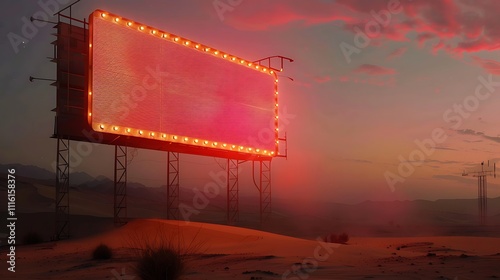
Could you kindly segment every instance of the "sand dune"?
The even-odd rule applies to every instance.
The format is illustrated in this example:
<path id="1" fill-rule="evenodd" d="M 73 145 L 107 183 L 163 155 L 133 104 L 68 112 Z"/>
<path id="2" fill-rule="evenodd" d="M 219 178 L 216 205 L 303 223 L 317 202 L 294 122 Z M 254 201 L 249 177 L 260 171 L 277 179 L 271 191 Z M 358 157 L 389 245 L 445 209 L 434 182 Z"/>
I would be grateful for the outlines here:
<path id="1" fill-rule="evenodd" d="M 133 275 L 133 266 L 136 260 L 136 247 L 157 240 L 160 235 L 173 244 L 195 253 L 187 257 L 188 269 L 184 279 L 363 279 L 367 278 L 386 279 L 475 279 L 500 277 L 497 267 L 500 260 L 499 198 L 491 199 L 489 226 L 474 227 L 476 214 L 473 207 L 475 200 L 452 201 L 368 202 L 352 205 L 334 204 L 321 206 L 320 216 L 317 209 L 289 207 L 297 203 L 277 200 L 273 208 L 275 212 L 271 223 L 263 227 L 258 224 L 258 217 L 243 211 L 240 215 L 240 226 L 260 228 L 266 231 L 197 222 L 169 221 L 154 219 L 137 219 L 120 228 L 112 228 L 112 193 L 104 186 L 93 187 L 79 186 L 71 189 L 71 232 L 73 239 L 36 245 L 17 247 L 17 273 L 8 273 L 5 264 L 0 273 L 0 279 L 139 279 Z M 27 231 L 37 231 L 47 241 L 53 233 L 54 188 L 42 180 L 20 178 L 18 187 L 20 203 L 18 210 L 19 226 L 17 233 L 20 240 Z M 132 190 L 129 202 L 129 214 L 134 217 L 164 217 L 164 194 L 162 189 L 140 188 Z M 213 202 L 194 219 L 213 222 L 224 222 L 224 200 L 221 196 Z M 325 244 L 315 240 L 318 235 L 346 231 L 352 236 L 347 245 Z M 110 245 L 116 254 L 112 260 L 96 261 L 91 259 L 91 251 L 100 243 Z M 0 195 L 6 190 L 0 186 Z M 3 245 L 5 239 L 0 237 Z"/>
<path id="2" fill-rule="evenodd" d="M 488 227 L 477 227 L 477 201 L 473 199 L 455 200 L 420 201 L 366 202 L 353 205 L 335 203 L 323 204 L 319 202 L 302 205 L 299 210 L 293 205 L 299 205 L 300 201 L 283 200 L 278 197 L 273 199 L 273 223 L 261 228 L 257 209 L 259 199 L 241 198 L 239 226 L 260 229 L 271 232 L 305 238 L 314 238 L 318 235 L 325 235 L 332 232 L 347 232 L 354 236 L 381 237 L 446 235 L 458 236 L 463 235 L 500 237 L 500 198 L 490 198 L 488 212 Z M 71 215 L 89 216 L 111 218 L 113 211 L 113 197 L 112 186 L 109 182 L 94 187 L 84 186 L 72 187 L 70 193 Z M 17 206 L 17 213 L 48 213 L 54 211 L 54 186 L 42 180 L 19 177 L 16 191 L 20 202 Z M 128 216 L 134 218 L 166 218 L 165 200 L 166 194 L 164 189 L 158 188 L 137 187 L 128 189 Z M 221 195 L 210 201 L 210 204 L 198 214 L 190 217 L 191 221 L 225 224 L 225 196 Z M 181 188 L 181 202 L 192 206 L 193 194 Z M 49 214 L 45 222 L 53 225 L 53 214 Z M 6 188 L 0 185 L 0 195 L 6 196 Z M 45 228 L 32 228 L 37 231 L 43 231 Z M 74 236 L 84 236 L 75 231 Z M 79 221 L 72 224 L 78 227 Z"/>
<path id="3" fill-rule="evenodd" d="M 350 279 L 372 278 L 385 279 L 474 279 L 496 276 L 500 277 L 497 265 L 500 260 L 500 238 L 472 237 L 429 237 L 407 238 L 352 238 L 347 245 L 323 244 L 315 240 L 306 240 L 260 231 L 227 226 L 199 223 L 190 223 L 149 219 L 132 221 L 125 226 L 97 235 L 85 238 L 18 247 L 18 272 L 9 274 L 7 279 L 123 279 L 138 279 L 133 273 L 134 256 L 133 247 L 147 239 L 152 242 L 160 235 L 185 249 L 192 241 L 196 246 L 196 253 L 188 258 L 188 269 L 185 279 L 307 279 Z M 97 261 L 91 259 L 91 250 L 101 242 L 114 248 L 115 255 L 111 260 Z M 295 276 L 291 271 L 301 271 Z M 128 278 L 118 275 L 124 272 Z M 5 275 L 5 269 L 0 274 Z"/>

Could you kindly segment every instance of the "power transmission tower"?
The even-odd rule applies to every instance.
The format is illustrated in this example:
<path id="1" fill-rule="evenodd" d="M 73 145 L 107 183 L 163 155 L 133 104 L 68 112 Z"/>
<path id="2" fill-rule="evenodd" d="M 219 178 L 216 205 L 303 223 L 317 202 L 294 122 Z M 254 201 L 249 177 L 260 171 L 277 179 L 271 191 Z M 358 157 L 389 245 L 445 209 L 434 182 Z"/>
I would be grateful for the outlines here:
<path id="1" fill-rule="evenodd" d="M 472 170 L 470 171 L 464 170 L 462 176 L 468 176 L 470 175 L 478 178 L 478 207 L 480 223 L 484 226 L 486 224 L 487 210 L 487 177 L 492 176 L 496 179 L 496 162 L 491 167 L 488 160 L 486 167 L 482 161 L 480 170 Z"/>

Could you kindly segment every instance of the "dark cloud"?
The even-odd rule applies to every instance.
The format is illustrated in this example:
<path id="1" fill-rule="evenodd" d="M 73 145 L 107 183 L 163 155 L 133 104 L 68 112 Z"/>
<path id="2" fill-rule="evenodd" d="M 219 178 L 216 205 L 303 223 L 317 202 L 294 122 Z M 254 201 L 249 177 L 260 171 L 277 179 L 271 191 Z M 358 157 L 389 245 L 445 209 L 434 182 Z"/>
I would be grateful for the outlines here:
<path id="1" fill-rule="evenodd" d="M 483 140 L 463 140 L 464 142 L 469 143 L 476 143 L 483 142 Z"/>
<path id="2" fill-rule="evenodd" d="M 495 142 L 500 143 L 500 136 L 490 136 L 485 134 L 485 133 L 477 131 L 470 129 L 465 129 L 461 130 L 457 130 L 457 133 L 465 135 L 471 135 L 480 136 L 484 138 L 485 139 Z"/>
<path id="3" fill-rule="evenodd" d="M 470 129 L 461 129 L 463 130 L 458 130 L 456 131 L 460 134 L 467 135 L 483 135 L 483 133 L 482 132 L 478 132 L 474 130 Z"/>
<path id="4" fill-rule="evenodd" d="M 447 164 L 461 164 L 461 162 L 454 161 L 450 161 L 434 160 L 426 160 L 425 163 L 432 163 Z"/>
<path id="5" fill-rule="evenodd" d="M 350 158 L 343 158 L 339 160 L 341 161 L 352 162 L 368 164 L 372 164 L 373 162 L 369 160 L 360 159 Z"/>
<path id="6" fill-rule="evenodd" d="M 483 135 L 484 138 L 495 142 L 500 143 L 500 137 L 496 136 L 493 136 Z"/>
<path id="7" fill-rule="evenodd" d="M 448 150 L 457 151 L 457 149 L 455 149 L 447 147 L 435 147 L 435 149 L 442 150 Z"/>
<path id="8" fill-rule="evenodd" d="M 371 64 L 362 64 L 357 68 L 352 71 L 355 73 L 361 73 L 371 75 L 392 75 L 396 73 L 396 71 L 395 70 L 391 68 L 387 68 Z"/>
<path id="9" fill-rule="evenodd" d="M 451 175 L 434 175 L 433 178 L 437 179 L 448 180 L 458 182 L 460 183 L 469 185 L 471 182 L 471 180 L 463 176 Z"/>

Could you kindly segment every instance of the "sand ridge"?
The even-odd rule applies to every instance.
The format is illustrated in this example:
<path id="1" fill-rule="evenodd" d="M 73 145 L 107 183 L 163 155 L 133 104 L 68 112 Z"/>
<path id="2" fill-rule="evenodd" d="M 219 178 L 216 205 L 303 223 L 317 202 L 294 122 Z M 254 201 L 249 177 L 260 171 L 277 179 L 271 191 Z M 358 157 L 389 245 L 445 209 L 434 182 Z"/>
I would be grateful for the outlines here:
<path id="1" fill-rule="evenodd" d="M 187 258 L 188 270 L 185 279 L 304 279 L 306 275 L 313 279 L 360 279 L 365 277 L 383 279 L 476 279 L 484 277 L 500 277 L 496 264 L 500 261 L 500 238 L 480 237 L 457 237 L 439 236 L 400 238 L 351 238 L 347 245 L 331 245 L 331 253 L 316 240 L 307 240 L 250 229 L 211 224 L 153 219 L 133 220 L 127 225 L 96 235 L 84 238 L 18 247 L 18 272 L 4 277 L 6 269 L 1 273 L 2 279 L 119 279 L 115 276 L 125 273 L 128 277 L 133 277 L 134 253 L 133 244 L 143 239 L 158 240 L 158 236 L 168 237 L 176 244 L 188 245 L 194 243 L 197 250 Z M 91 250 L 101 242 L 113 248 L 115 255 L 112 259 L 104 261 L 91 260 Z"/>

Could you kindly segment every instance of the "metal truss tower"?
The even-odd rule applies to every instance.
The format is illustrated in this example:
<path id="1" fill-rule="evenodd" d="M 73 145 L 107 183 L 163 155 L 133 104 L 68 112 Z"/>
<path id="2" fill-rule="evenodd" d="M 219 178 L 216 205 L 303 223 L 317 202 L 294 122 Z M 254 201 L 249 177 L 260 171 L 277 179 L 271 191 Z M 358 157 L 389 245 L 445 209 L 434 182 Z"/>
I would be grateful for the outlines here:
<path id="1" fill-rule="evenodd" d="M 260 191 L 260 218 L 261 224 L 269 221 L 271 216 L 272 207 L 271 188 L 271 160 L 263 160 L 259 162 L 260 166 L 259 193 Z"/>
<path id="2" fill-rule="evenodd" d="M 70 233 L 69 224 L 69 189 L 70 147 L 70 140 L 59 138 L 57 138 L 56 181 L 56 199 L 55 235 L 54 239 L 57 240 L 65 239 L 69 238 Z"/>
<path id="3" fill-rule="evenodd" d="M 179 153 L 173 152 L 167 152 L 167 219 L 172 220 L 179 220 Z"/>
<path id="4" fill-rule="evenodd" d="M 496 163 L 490 166 L 489 160 L 486 167 L 482 161 L 480 170 L 468 171 L 464 170 L 462 176 L 466 176 L 471 175 L 478 178 L 478 210 L 480 223 L 485 226 L 487 222 L 487 177 L 492 176 L 496 179 Z"/>
<path id="5" fill-rule="evenodd" d="M 89 71 L 87 63 L 89 59 L 89 24 L 86 19 L 80 20 L 73 18 L 72 7 L 81 0 L 76 1 L 55 14 L 58 18 L 56 22 L 31 17 L 31 21 L 40 21 L 55 24 L 57 40 L 53 42 L 54 46 L 54 57 L 50 60 L 57 63 L 57 80 L 30 77 L 30 81 L 39 80 L 54 81 L 53 85 L 57 87 L 57 107 L 52 111 L 56 112 L 54 138 L 57 138 L 57 143 L 55 211 L 55 229 L 54 240 L 70 238 L 69 194 L 70 184 L 70 140 L 115 145 L 114 178 L 114 195 L 113 210 L 114 224 L 118 226 L 126 224 L 128 220 L 127 199 L 127 171 L 129 163 L 127 145 L 135 146 L 127 140 L 112 141 L 90 140 L 85 134 L 81 135 L 79 128 L 73 124 L 80 124 L 92 115 L 88 108 L 89 94 L 87 80 L 89 76 Z M 239 222 L 239 165 L 247 160 L 259 164 L 258 184 L 253 173 L 254 182 L 259 191 L 260 209 L 260 220 L 262 224 L 270 219 L 272 206 L 271 191 L 271 158 L 249 158 L 234 154 L 235 159 L 228 159 L 233 154 L 222 154 L 207 150 L 207 152 L 200 152 L 199 155 L 211 156 L 215 154 L 219 157 L 227 158 L 227 223 L 232 224 Z M 180 215 L 179 206 L 179 151 L 184 151 L 188 149 L 176 147 L 177 148 L 167 149 L 167 218 L 178 220 Z M 266 66 L 278 73 L 283 71 L 284 63 L 294 61 L 289 58 L 281 56 L 271 56 L 252 62 L 259 65 Z M 278 143 L 285 143 L 285 154 L 276 153 L 277 157 L 287 157 L 287 143 L 286 138 L 277 138 Z M 486 187 L 486 180 L 484 180 L 484 194 Z M 294 79 L 284 76 L 292 81 Z"/>
<path id="6" fill-rule="evenodd" d="M 57 80 L 50 79 L 30 77 L 30 82 L 36 80 L 55 81 L 51 84 L 57 88 L 56 108 L 52 110 L 56 113 L 54 132 L 52 137 L 57 139 L 55 202 L 55 231 L 53 239 L 56 240 L 66 239 L 70 237 L 70 214 L 69 210 L 70 206 L 69 194 L 70 184 L 69 180 L 70 174 L 70 138 L 59 130 L 59 126 L 80 113 L 85 114 L 79 97 L 84 96 L 84 89 L 80 86 L 85 77 L 82 74 L 84 61 L 88 59 L 85 49 L 87 41 L 86 35 L 88 24 L 85 20 L 83 21 L 72 19 L 72 6 L 81 0 L 79 0 L 56 13 L 57 17 L 57 22 L 30 17 L 31 22 L 38 21 L 55 24 L 57 39 L 51 43 L 54 45 L 54 56 L 50 61 L 57 63 Z M 66 10 L 69 16 L 63 14 Z"/>
<path id="7" fill-rule="evenodd" d="M 486 223 L 487 211 L 487 176 L 485 175 L 479 175 L 478 177 L 477 175 L 478 181 L 478 210 L 481 224 L 485 225 Z"/>
<path id="8" fill-rule="evenodd" d="M 239 161 L 232 159 L 227 159 L 227 172 L 226 176 L 227 180 L 227 224 L 236 224 L 239 220 L 239 186 L 238 173 L 239 175 L 238 169 Z"/>
<path id="9" fill-rule="evenodd" d="M 115 149 L 114 179 L 114 222 L 115 226 L 119 226 L 123 225 L 127 223 L 127 167 L 128 163 L 127 158 L 127 146 L 117 146 L 116 144 Z"/>

